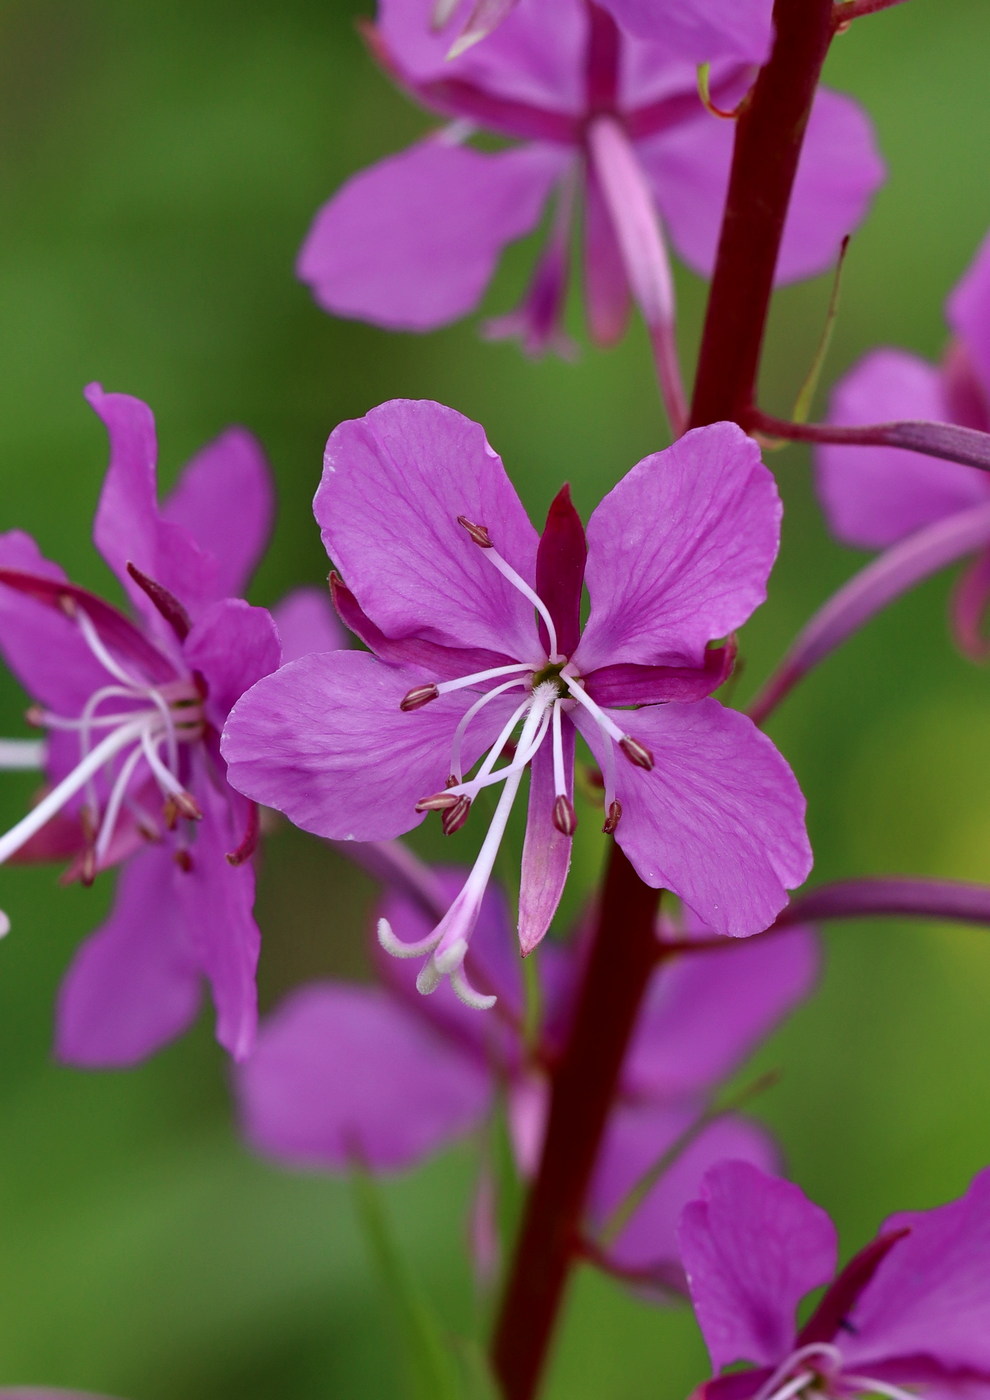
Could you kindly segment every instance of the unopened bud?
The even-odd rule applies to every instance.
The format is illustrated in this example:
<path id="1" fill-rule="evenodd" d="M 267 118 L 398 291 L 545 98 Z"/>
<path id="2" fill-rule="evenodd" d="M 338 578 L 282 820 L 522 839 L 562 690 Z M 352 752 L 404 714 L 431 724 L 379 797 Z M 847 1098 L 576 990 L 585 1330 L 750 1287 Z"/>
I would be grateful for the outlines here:
<path id="1" fill-rule="evenodd" d="M 613 834 L 618 826 L 622 813 L 622 809 L 621 805 L 617 800 L 613 800 L 609 805 L 604 824 L 602 829 L 604 834 Z"/>
<path id="2" fill-rule="evenodd" d="M 419 812 L 440 811 L 445 811 L 454 807 L 462 800 L 461 795 L 448 791 L 433 794 L 419 800 L 415 805 L 415 810 Z"/>
<path id="3" fill-rule="evenodd" d="M 654 760 L 652 752 L 643 744 L 627 735 L 620 740 L 620 748 L 629 760 L 646 771 L 650 771 L 654 766 Z"/>
<path id="4" fill-rule="evenodd" d="M 573 836 L 577 826 L 577 819 L 572 801 L 567 795 L 561 794 L 556 797 L 553 810 L 553 824 L 560 833 L 567 837 Z"/>
<path id="5" fill-rule="evenodd" d="M 462 794 L 457 800 L 456 804 L 444 812 L 442 816 L 442 826 L 444 834 L 448 836 L 461 829 L 467 821 L 471 806 L 471 799 Z"/>
<path id="6" fill-rule="evenodd" d="M 436 684 L 430 683 L 411 688 L 400 702 L 399 707 L 401 711 L 408 712 L 419 708 L 438 698 L 439 692 Z"/>
<path id="7" fill-rule="evenodd" d="M 460 515 L 457 518 L 459 524 L 466 529 L 474 542 L 483 548 L 494 548 L 487 527 L 472 522 L 464 516 Z"/>

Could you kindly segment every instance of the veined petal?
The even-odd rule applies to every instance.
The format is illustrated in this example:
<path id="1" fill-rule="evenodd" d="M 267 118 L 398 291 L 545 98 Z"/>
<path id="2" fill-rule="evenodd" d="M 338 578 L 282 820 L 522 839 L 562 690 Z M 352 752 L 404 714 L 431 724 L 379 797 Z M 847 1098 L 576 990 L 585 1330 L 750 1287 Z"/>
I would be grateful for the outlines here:
<path id="1" fill-rule="evenodd" d="M 162 505 L 161 517 L 187 532 L 218 567 L 213 579 L 214 598 L 241 596 L 267 542 L 274 517 L 274 493 L 271 472 L 260 443 L 246 428 L 231 427 L 201 449 L 184 468 L 176 486 Z"/>
<path id="2" fill-rule="evenodd" d="M 573 842 L 572 837 L 563 834 L 554 824 L 555 786 L 552 736 L 548 735 L 530 764 L 529 802 L 520 883 L 518 931 L 522 955 L 529 954 L 541 941 L 548 930 L 561 898 L 570 866 Z M 575 730 L 571 724 L 564 722 L 561 729 L 562 757 L 568 798 L 573 800 L 573 783 Z"/>
<path id="3" fill-rule="evenodd" d="M 976 1176 L 964 1196 L 930 1211 L 899 1214 L 885 1222 L 883 1233 L 908 1226 L 911 1231 L 890 1249 L 851 1312 L 855 1330 L 836 1339 L 849 1369 L 868 1369 L 873 1363 L 921 1354 L 952 1370 L 990 1371 L 990 1276 L 986 1264 L 990 1251 L 990 1170 L 984 1170 Z"/>
<path id="4" fill-rule="evenodd" d="M 884 548 L 928 524 L 988 498 L 990 491 L 984 474 L 962 465 L 892 448 L 820 444 L 815 451 L 818 491 L 832 530 L 843 542 L 867 548 Z M 866 356 L 836 385 L 830 405 L 828 421 L 850 426 L 906 419 L 951 420 L 941 371 L 915 356 L 895 349 L 880 349 Z"/>
<path id="5" fill-rule="evenodd" d="M 177 867 L 171 847 L 156 844 L 134 854 L 120 873 L 115 900 L 107 923 L 81 945 L 61 985 L 56 1012 L 56 1054 L 63 1062 L 92 1068 L 124 1066 L 137 1063 L 185 1031 L 195 1019 L 201 1003 L 201 969 L 178 895 L 178 883 L 188 877 Z"/>
<path id="6" fill-rule="evenodd" d="M 434 137 L 353 176 L 317 214 L 299 256 L 297 271 L 324 310 L 398 330 L 428 331 L 472 311 L 483 295 L 504 246 L 534 229 L 553 185 L 565 168 L 570 153 L 535 145 L 487 154 Z"/>
<path id="7" fill-rule="evenodd" d="M 741 1118 L 724 1117 L 705 1128 L 676 1154 L 639 1205 L 616 1240 L 606 1248 L 608 1258 L 624 1269 L 649 1275 L 660 1289 L 688 1292 L 677 1239 L 677 1227 L 684 1207 L 699 1196 L 703 1175 L 719 1162 L 728 1159 L 747 1162 L 768 1172 L 777 1167 L 778 1153 L 766 1130 Z M 633 1189 L 695 1123 L 697 1110 L 683 1105 L 649 1102 L 618 1104 L 610 1119 L 603 1151 L 592 1188 L 591 1213 L 598 1224 L 602 1226 Z"/>
<path id="8" fill-rule="evenodd" d="M 343 649 L 349 645 L 349 639 L 334 610 L 328 589 L 305 586 L 288 593 L 272 610 L 281 645 L 282 665 L 314 652 Z"/>
<path id="9" fill-rule="evenodd" d="M 325 982 L 298 990 L 263 1024 L 253 1056 L 238 1070 L 237 1087 L 244 1132 L 254 1148 L 291 1165 L 344 1171 L 361 1161 L 374 1171 L 407 1168 L 472 1128 L 487 1110 L 495 1087 L 483 1063 L 445 1038 L 380 989 Z"/>
<path id="10" fill-rule="evenodd" d="M 322 481 L 313 504 L 325 546 L 369 617 L 390 638 L 418 637 L 444 646 L 485 648 L 514 660 L 542 659 L 532 604 L 495 569 L 458 521 L 459 515 L 490 529 L 493 545 L 530 587 L 534 585 L 537 536 L 496 452 L 489 446 L 482 427 L 453 410 L 431 401 L 391 400 L 361 418 L 339 424 L 327 443 Z"/>
<path id="11" fill-rule="evenodd" d="M 707 643 L 738 628 L 765 597 L 766 581 L 777 552 L 781 509 L 774 478 L 761 461 L 758 446 L 733 423 L 719 423 L 691 431 L 669 448 L 641 460 L 597 506 L 588 524 L 589 553 L 586 576 L 592 611 L 573 662 L 580 674 L 619 663 L 703 665 Z"/>
<path id="12" fill-rule="evenodd" d="M 805 1293 L 827 1281 L 836 1270 L 836 1234 L 827 1213 L 807 1199 L 796 1185 L 767 1175 L 749 1163 L 729 1161 L 712 1168 L 703 1179 L 700 1197 L 684 1209 L 679 1230 L 680 1248 L 695 1311 L 716 1370 L 739 1359 L 774 1365 L 784 1360 L 793 1347 L 796 1307 Z"/>
<path id="13" fill-rule="evenodd" d="M 877 153 L 871 123 L 857 103 L 842 95 L 820 89 L 812 109 L 776 271 L 778 284 L 824 272 L 838 255 L 842 238 L 856 229 L 886 172 Z M 638 145 L 640 158 L 653 182 L 657 201 L 674 246 L 687 265 L 704 276 L 710 276 L 714 265 L 731 160 L 735 124 L 701 113 L 695 120 L 683 122 Z"/>
<path id="14" fill-rule="evenodd" d="M 274 620 L 268 611 L 236 598 L 226 598 L 209 606 L 194 625 L 183 646 L 183 655 L 191 670 L 200 672 L 207 683 L 206 711 L 219 732 L 233 705 L 255 682 L 277 669 L 280 661 L 281 647 Z"/>
<path id="15" fill-rule="evenodd" d="M 616 760 L 616 793 L 623 812 L 614 836 L 642 879 L 649 885 L 674 891 L 715 932 L 741 937 L 766 929 L 786 902 L 788 890 L 804 882 L 812 863 L 804 822 L 805 802 L 791 770 L 774 746 L 746 717 L 709 699 L 689 704 L 672 703 L 631 712 L 605 711 L 613 722 L 630 730 L 653 754 L 654 767 L 648 772 L 619 756 Z M 600 763 L 607 740 L 585 711 L 574 710 L 572 718 Z"/>
<path id="16" fill-rule="evenodd" d="M 129 562 L 173 595 L 192 614 L 208 599 L 216 596 L 217 562 L 206 555 L 186 528 L 164 518 L 158 509 L 156 476 L 157 450 L 154 417 L 146 404 L 130 395 L 104 392 L 99 384 L 90 384 L 85 391 L 86 398 L 106 426 L 110 441 L 110 458 L 94 523 L 94 540 L 101 554 L 120 580 L 136 609 L 158 633 L 164 627 L 160 614 L 126 570 Z"/>
<path id="17" fill-rule="evenodd" d="M 399 702 L 412 687 L 423 682 L 423 672 L 383 664 L 364 652 L 335 652 L 305 656 L 259 682 L 234 706 L 224 732 L 222 748 L 231 784 L 252 799 L 284 812 L 298 827 L 332 839 L 381 840 L 403 834 L 424 820 L 414 807 L 418 800 L 443 788 L 448 775 L 452 736 L 461 716 L 479 696 L 469 689 L 450 693 L 411 713 L 400 712 Z M 487 705 L 468 729 L 464 747 L 465 764 L 472 763 L 495 738 L 517 701 L 507 694 Z"/>
<path id="18" fill-rule="evenodd" d="M 651 983 L 623 1071 L 623 1087 L 628 1094 L 670 1097 L 704 1092 L 729 1076 L 764 1037 L 813 990 L 819 963 L 818 942 L 811 928 L 801 927 L 708 952 L 688 953 L 662 962 Z"/>
<path id="19" fill-rule="evenodd" d="M 653 40 L 671 57 L 687 59 L 696 64 L 711 62 L 724 57 L 740 58 L 759 65 L 766 60 L 772 35 L 772 0 L 679 0 L 675 3 L 658 4 L 656 0 L 599 0 L 612 13 L 625 30 L 642 40 Z"/>

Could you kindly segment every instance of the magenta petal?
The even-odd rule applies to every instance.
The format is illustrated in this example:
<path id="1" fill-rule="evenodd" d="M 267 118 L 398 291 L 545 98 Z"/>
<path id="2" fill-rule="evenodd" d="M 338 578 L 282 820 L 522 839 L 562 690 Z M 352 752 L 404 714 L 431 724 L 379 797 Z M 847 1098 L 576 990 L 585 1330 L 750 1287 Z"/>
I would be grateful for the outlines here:
<path id="1" fill-rule="evenodd" d="M 176 486 L 162 506 L 161 516 L 186 531 L 218 566 L 214 579 L 215 598 L 241 595 L 268 541 L 274 514 L 274 493 L 270 469 L 260 444 L 245 428 L 231 427 L 199 451 L 184 468 Z"/>
<path id="2" fill-rule="evenodd" d="M 773 745 L 746 717 L 709 699 L 689 704 L 673 703 L 634 711 L 608 711 L 610 718 L 653 752 L 655 767 L 647 772 L 617 754 L 616 793 L 623 809 L 615 838 L 647 884 L 675 892 L 715 932 L 742 937 L 765 929 L 787 901 L 787 890 L 803 883 L 813 863 L 804 824 L 805 802 L 791 770 Z M 582 711 L 571 714 L 600 763 L 605 738 Z"/>
<path id="3" fill-rule="evenodd" d="M 885 171 L 877 153 L 869 120 L 856 103 L 842 95 L 820 89 L 810 119 L 776 273 L 777 282 L 791 281 L 823 272 L 836 260 L 842 239 L 857 228 Z M 653 182 L 657 200 L 675 248 L 687 264 L 703 276 L 709 276 L 714 265 L 733 144 L 733 123 L 704 114 L 639 144 L 640 157 Z"/>
<path id="4" fill-rule="evenodd" d="M 157 451 L 154 418 L 146 404 L 130 395 L 104 392 L 99 384 L 90 384 L 85 391 L 86 398 L 103 421 L 110 437 L 110 460 L 94 522 L 94 538 L 98 549 L 120 580 L 138 611 L 158 630 L 162 625 L 158 612 L 126 570 L 129 562 L 169 592 L 192 613 L 215 595 L 217 563 L 205 555 L 190 533 L 183 527 L 163 518 L 158 509 L 156 475 Z"/>
<path id="5" fill-rule="evenodd" d="M 64 1062 L 91 1068 L 123 1066 L 138 1062 L 185 1031 L 196 1017 L 201 1001 L 201 973 L 176 887 L 187 877 L 177 868 L 170 848 L 155 844 L 134 855 L 121 872 L 113 907 L 105 925 L 81 945 L 61 985 L 56 1012 L 56 1055 Z"/>
<path id="6" fill-rule="evenodd" d="M 949 324 L 964 343 L 984 393 L 990 396 L 990 236 L 984 240 L 968 270 L 949 298 L 947 309 Z"/>
<path id="7" fill-rule="evenodd" d="M 705 1172 L 725 1159 L 742 1160 L 769 1172 L 776 1168 L 778 1155 L 767 1131 L 743 1119 L 726 1117 L 716 1120 L 683 1148 L 653 1186 L 614 1243 L 607 1248 L 608 1258 L 624 1269 L 651 1274 L 659 1286 L 683 1292 L 688 1291 L 677 1242 L 677 1227 L 684 1207 L 698 1197 Z M 602 1225 L 638 1182 L 676 1143 L 692 1124 L 697 1112 L 681 1107 L 648 1102 L 622 1105 L 613 1113 L 592 1190 L 592 1215 Z"/>
<path id="8" fill-rule="evenodd" d="M 599 0 L 630 34 L 644 40 L 654 40 L 672 57 L 687 59 L 696 64 L 711 62 L 724 57 L 738 58 L 761 64 L 768 54 L 772 34 L 771 13 L 773 0 L 679 0 L 675 3 L 658 4 L 656 0 Z"/>
<path id="9" fill-rule="evenodd" d="M 796 1307 L 805 1293 L 830 1279 L 836 1264 L 836 1235 L 828 1214 L 806 1198 L 796 1185 L 767 1175 L 746 1162 L 725 1162 L 709 1171 L 702 1182 L 701 1197 L 684 1208 L 679 1231 L 681 1253 L 696 1314 L 716 1370 L 739 1359 L 773 1365 L 785 1359 L 793 1347 Z"/>
<path id="10" fill-rule="evenodd" d="M 772 1029 L 812 991 L 818 971 L 819 957 L 816 935 L 809 928 L 798 928 L 707 952 L 687 953 L 661 963 L 652 980 L 623 1072 L 624 1091 L 636 1095 L 680 1095 L 702 1092 L 726 1078 Z"/>
<path id="11" fill-rule="evenodd" d="M 282 665 L 315 652 L 337 650 L 347 647 L 349 639 L 333 607 L 328 589 L 305 586 L 292 591 L 281 600 L 272 610 L 281 645 Z"/>
<path id="12" fill-rule="evenodd" d="M 534 229 L 552 186 L 565 167 L 567 154 L 549 147 L 529 146 L 486 154 L 434 137 L 353 176 L 318 213 L 299 255 L 298 272 L 324 310 L 399 330 L 428 330 L 456 319 L 475 308 L 490 280 L 503 246 Z"/>
<path id="13" fill-rule="evenodd" d="M 299 990 L 263 1023 L 254 1054 L 238 1071 L 237 1084 L 244 1132 L 255 1148 L 289 1165 L 342 1171 L 361 1161 L 374 1171 L 409 1167 L 472 1128 L 487 1110 L 494 1088 L 483 1066 L 473 1055 L 465 1054 L 377 988 L 324 983 Z"/>
<path id="14" fill-rule="evenodd" d="M 493 545 L 532 588 L 534 583 L 537 536 L 499 458 L 488 444 L 482 427 L 453 410 L 431 401 L 393 400 L 374 409 L 363 418 L 342 423 L 332 433 L 326 447 L 323 477 L 313 505 L 326 548 L 371 620 L 391 638 L 414 636 L 446 646 L 486 648 L 516 660 L 542 661 L 532 604 L 496 570 L 458 521 L 458 515 L 490 529 Z"/>
<path id="15" fill-rule="evenodd" d="M 362 651 L 310 654 L 262 680 L 235 705 L 225 729 L 222 746 L 230 783 L 248 797 L 285 813 L 295 824 L 318 835 L 340 840 L 383 840 L 403 834 L 424 820 L 414 807 L 418 800 L 444 788 L 449 771 L 451 743 L 458 719 L 478 696 L 472 691 L 457 691 L 408 714 L 400 711 L 399 702 L 410 689 L 423 681 L 422 672 L 385 665 Z M 464 748 L 465 765 L 475 762 L 486 742 L 492 743 L 516 701 L 505 695 L 486 707 L 470 726 Z"/>
<path id="16" fill-rule="evenodd" d="M 867 548 L 884 548 L 925 525 L 986 499 L 990 490 L 983 474 L 966 467 L 897 448 L 819 445 L 815 453 L 818 489 L 831 529 L 843 542 Z M 917 357 L 895 349 L 880 349 L 866 356 L 837 384 L 829 407 L 829 421 L 850 426 L 906 419 L 948 421 L 949 415 L 941 372 Z"/>
<path id="17" fill-rule="evenodd" d="M 781 508 L 773 476 L 761 462 L 758 446 L 733 423 L 720 423 L 690 431 L 672 446 L 639 462 L 598 505 L 588 524 L 589 553 L 586 577 L 592 610 L 573 663 L 584 674 L 619 663 L 703 665 L 707 643 L 738 628 L 765 598 L 766 582 L 777 551 Z"/>
<path id="18" fill-rule="evenodd" d="M 851 1312 L 855 1330 L 841 1334 L 839 1344 L 849 1369 L 869 1369 L 874 1362 L 921 1354 L 950 1369 L 990 1371 L 990 1212 L 990 1169 L 977 1174 L 964 1197 L 930 1211 L 898 1215 L 884 1223 L 884 1232 L 910 1225 L 910 1233 L 892 1247 Z"/>
<path id="19" fill-rule="evenodd" d="M 555 792 L 552 742 L 549 735 L 534 757 L 530 766 L 529 804 L 520 883 L 518 933 L 522 955 L 528 955 L 544 937 L 556 912 L 563 891 L 571 861 L 573 838 L 561 833 L 553 823 Z M 573 784 L 575 731 L 571 724 L 563 723 L 561 735 L 568 796 L 573 801 Z"/>
<path id="20" fill-rule="evenodd" d="M 221 729 L 234 703 L 257 681 L 279 667 L 281 648 L 274 620 L 268 610 L 252 606 L 240 599 L 227 598 L 209 606 L 194 625 L 183 647 L 184 659 L 192 670 L 201 673 L 207 684 L 207 711 L 217 730 Z"/>

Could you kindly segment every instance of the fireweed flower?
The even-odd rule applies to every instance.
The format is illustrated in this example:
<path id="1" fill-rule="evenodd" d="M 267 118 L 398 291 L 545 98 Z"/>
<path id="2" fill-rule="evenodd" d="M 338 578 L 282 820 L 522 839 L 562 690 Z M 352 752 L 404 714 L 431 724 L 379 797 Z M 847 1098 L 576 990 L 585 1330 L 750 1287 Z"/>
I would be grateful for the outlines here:
<path id="1" fill-rule="evenodd" d="M 956 590 L 951 613 L 958 644 L 976 659 L 985 659 L 989 650 L 981 629 L 990 593 L 990 477 L 980 470 L 902 450 L 882 447 L 821 445 L 816 448 L 818 490 L 832 531 L 845 543 L 870 549 L 887 549 L 900 544 L 905 563 L 900 591 L 965 554 L 975 555 Z M 950 422 L 990 433 L 990 238 L 947 302 L 947 317 L 953 337 L 940 366 L 893 347 L 872 351 L 839 382 L 831 400 L 829 420 L 851 425 L 910 419 Z"/>
<path id="2" fill-rule="evenodd" d="M 739 627 L 761 600 L 777 547 L 780 509 L 775 485 L 753 442 L 731 423 L 701 428 L 635 466 L 593 512 L 586 537 L 565 488 L 553 504 L 539 539 L 481 427 L 439 403 L 392 401 L 334 430 L 314 508 L 328 552 L 347 581 L 334 586 L 341 617 L 372 650 L 305 657 L 259 683 L 234 707 L 222 741 L 232 783 L 251 798 L 282 811 L 299 826 L 330 839 L 384 840 L 406 832 L 435 810 L 448 834 L 462 827 L 485 789 L 502 788 L 474 869 L 435 931 L 407 946 L 383 923 L 382 944 L 398 956 L 427 956 L 419 987 L 429 992 L 445 974 L 472 1005 L 491 1004 L 470 988 L 461 965 L 525 770 L 532 770 L 519 911 L 519 943 L 526 954 L 543 938 L 558 904 L 570 862 L 575 738 L 581 733 L 602 771 L 604 824 L 647 884 L 675 891 L 714 931 L 741 936 L 766 927 L 811 867 L 800 791 L 785 761 L 747 719 L 707 698 L 726 678 L 732 650 L 707 645 Z M 592 611 L 582 632 L 579 607 L 586 578 Z"/>
<path id="3" fill-rule="evenodd" d="M 438 32 L 431 24 L 435 0 L 381 0 L 370 47 L 390 76 L 414 99 L 454 122 L 445 130 L 355 176 L 319 211 L 299 256 L 298 273 L 324 309 L 394 329 L 424 331 L 459 318 L 478 305 L 504 246 L 536 228 L 548 203 L 555 205 L 532 283 L 518 311 L 488 326 L 490 336 L 517 334 L 531 353 L 568 345 L 563 330 L 572 223 L 581 205 L 585 298 L 592 339 L 608 344 L 622 335 L 632 297 L 649 325 L 669 404 L 677 393 L 670 274 L 660 220 L 685 263 L 705 276 L 713 267 L 731 156 L 733 124 L 708 113 L 698 97 L 696 63 L 710 60 L 715 99 L 729 106 L 744 93 L 753 73 L 745 64 L 763 55 L 770 26 L 758 6 L 721 4 L 713 17 L 710 0 L 655 0 L 649 7 L 649 39 L 620 31 L 609 12 L 584 0 L 522 0 L 484 42 L 448 59 L 462 19 L 455 13 Z M 837 253 L 841 238 L 858 224 L 883 173 L 866 116 L 846 97 L 822 91 L 815 102 L 777 270 L 782 281 L 823 271 Z M 477 128 L 520 143 L 496 152 L 473 149 L 466 140 Z"/>
<path id="4" fill-rule="evenodd" d="M 256 1018 L 254 974 L 260 936 L 252 914 L 254 878 L 250 857 L 257 831 L 256 809 L 227 785 L 218 736 L 233 700 L 280 661 L 279 639 L 271 615 L 236 598 L 268 534 L 272 502 L 267 466 L 253 437 L 233 428 L 198 453 L 161 509 L 156 502 L 156 442 L 152 412 L 139 400 L 90 386 L 86 396 L 107 427 L 112 452 L 94 524 L 94 542 L 129 594 L 134 620 L 75 585 L 20 531 L 0 536 L 0 647 L 10 668 L 37 702 L 29 715 L 45 732 L 44 759 L 48 790 L 33 809 L 0 839 L 0 860 L 71 857 L 68 877 L 90 883 L 100 871 L 126 861 L 107 923 L 80 949 L 60 993 L 56 1045 L 61 1058 L 84 1064 L 120 1064 L 137 1060 L 184 1029 L 197 1012 L 203 975 L 213 987 L 219 1041 L 237 1056 L 251 1048 Z"/>
<path id="5" fill-rule="evenodd" d="M 701 1198 L 685 1208 L 678 1235 L 695 1311 L 716 1369 L 745 1359 L 757 1368 L 716 1377 L 696 1393 L 705 1400 L 787 1400 L 796 1396 L 878 1395 L 893 1400 L 985 1393 L 990 1373 L 990 1171 L 977 1174 L 964 1197 L 932 1210 L 892 1216 L 875 1238 L 836 1277 L 836 1236 L 828 1216 L 791 1183 L 767 1176 L 748 1163 L 732 1162 L 715 1167 L 704 1180 Z M 803 1295 L 825 1283 L 830 1284 L 807 1323 L 798 1330 L 794 1313 Z"/>
<path id="6" fill-rule="evenodd" d="M 374 1173 L 403 1169 L 485 1125 L 499 1103 L 505 1103 L 520 1169 L 529 1176 L 539 1159 L 547 1102 L 548 1070 L 562 1051 L 572 1018 L 584 957 L 584 939 L 544 947 L 540 956 L 543 1015 L 535 1041 L 523 1033 L 524 996 L 520 963 L 512 954 L 505 900 L 495 884 L 485 894 L 472 946 L 472 971 L 480 986 L 499 998 L 492 1016 L 480 1018 L 459 1003 L 448 985 L 428 999 L 417 996 L 409 964 L 378 955 L 379 986 L 324 981 L 296 990 L 261 1026 L 255 1051 L 236 1071 L 243 1129 L 254 1148 L 290 1167 L 344 1172 L 358 1159 Z M 743 1157 L 769 1170 L 776 1166 L 776 1150 L 762 1129 L 735 1114 L 700 1122 L 713 1091 L 812 989 L 818 962 L 816 938 L 808 928 L 797 928 L 709 951 L 674 955 L 659 966 L 646 993 L 641 1021 L 629 1051 L 589 1203 L 589 1227 L 597 1232 L 645 1174 L 670 1151 L 672 1158 L 625 1226 L 602 1250 L 607 1264 L 638 1282 L 684 1291 L 674 1235 L 681 1208 L 696 1195 L 704 1172 L 717 1160 Z M 380 911 L 398 937 L 415 942 L 430 932 L 431 914 L 405 894 L 390 893 Z M 434 872 L 439 907 L 458 892 L 464 873 L 453 869 Z M 666 923 L 657 933 L 677 933 Z"/>

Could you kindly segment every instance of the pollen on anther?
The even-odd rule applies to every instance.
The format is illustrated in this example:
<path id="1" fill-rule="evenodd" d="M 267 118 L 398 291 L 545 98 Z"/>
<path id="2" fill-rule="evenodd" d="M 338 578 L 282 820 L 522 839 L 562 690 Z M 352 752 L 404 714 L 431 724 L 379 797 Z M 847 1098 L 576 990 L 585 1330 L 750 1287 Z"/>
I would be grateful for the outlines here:
<path id="1" fill-rule="evenodd" d="M 461 795 L 446 791 L 430 795 L 419 800 L 415 805 L 415 810 L 419 812 L 440 811 L 445 811 L 456 806 L 462 799 Z"/>
<path id="2" fill-rule="evenodd" d="M 627 735 L 620 740 L 620 748 L 629 760 L 646 771 L 650 771 L 654 766 L 654 758 L 652 752 L 643 744 Z"/>
<path id="3" fill-rule="evenodd" d="M 400 711 L 407 712 L 415 710 L 427 704 L 439 696 L 439 691 L 436 684 L 430 683 L 411 688 L 399 703 Z"/>
<path id="4" fill-rule="evenodd" d="M 609 805 L 604 824 L 602 829 L 604 834 L 613 834 L 617 827 L 622 815 L 622 809 L 621 805 L 617 800 L 613 800 Z"/>
<path id="5" fill-rule="evenodd" d="M 443 812 L 441 821 L 444 834 L 449 836 L 462 828 L 466 822 L 470 813 L 471 801 L 466 795 L 461 795 L 454 806 Z"/>
<path id="6" fill-rule="evenodd" d="M 459 514 L 457 521 L 468 533 L 476 544 L 483 548 L 494 548 L 487 527 L 474 523 L 464 516 Z"/>
<path id="7" fill-rule="evenodd" d="M 560 794 L 556 797 L 553 810 L 553 824 L 558 831 L 565 836 L 572 837 L 577 827 L 577 819 L 573 804 L 569 797 L 564 794 Z"/>

